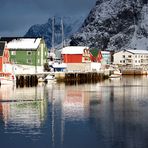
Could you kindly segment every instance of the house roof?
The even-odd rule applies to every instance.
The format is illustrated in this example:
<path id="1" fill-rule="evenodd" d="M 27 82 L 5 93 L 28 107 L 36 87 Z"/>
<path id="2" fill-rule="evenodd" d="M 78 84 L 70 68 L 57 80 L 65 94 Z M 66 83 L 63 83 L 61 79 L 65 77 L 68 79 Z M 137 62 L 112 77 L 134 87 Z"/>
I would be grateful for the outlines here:
<path id="1" fill-rule="evenodd" d="M 0 37 L 0 41 L 4 41 L 8 43 L 9 42 L 16 39 L 16 40 L 23 39 L 29 39 L 27 38 L 31 39 L 29 38 L 35 39 L 40 38 L 42 37 Z"/>
<path id="2" fill-rule="evenodd" d="M 102 54 L 110 54 L 110 52 L 108 51 L 101 51 Z"/>
<path id="3" fill-rule="evenodd" d="M 98 55 L 99 50 L 95 48 L 96 49 L 91 49 L 90 51 L 93 56 L 95 57 L 99 56 Z"/>
<path id="4" fill-rule="evenodd" d="M 82 46 L 67 46 L 69 47 L 64 47 L 62 50 L 61 54 L 82 54 L 84 51 L 84 49 L 90 49 L 88 47 Z"/>
<path id="5" fill-rule="evenodd" d="M 148 54 L 148 51 L 146 50 L 125 50 L 134 54 Z"/>
<path id="6" fill-rule="evenodd" d="M 0 56 L 3 56 L 3 52 L 5 47 L 5 42 L 0 42 Z"/>
<path id="7" fill-rule="evenodd" d="M 34 50 L 32 49 L 37 49 L 40 43 L 41 39 L 42 38 L 14 38 L 16 39 L 9 40 L 7 44 L 7 48 L 12 49 L 17 49 L 15 50 L 20 49 L 28 50 L 26 49 L 28 49 L 32 50 L 30 49 Z"/>

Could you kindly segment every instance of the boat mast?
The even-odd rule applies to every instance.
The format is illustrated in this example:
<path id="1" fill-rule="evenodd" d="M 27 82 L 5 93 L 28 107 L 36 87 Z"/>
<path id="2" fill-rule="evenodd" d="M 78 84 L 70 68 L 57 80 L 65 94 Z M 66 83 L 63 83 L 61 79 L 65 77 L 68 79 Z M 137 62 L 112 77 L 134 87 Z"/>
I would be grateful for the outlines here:
<path id="1" fill-rule="evenodd" d="M 50 61 L 54 61 L 55 57 L 55 53 L 54 55 L 55 50 L 54 41 L 55 43 L 54 39 L 54 35 L 55 33 L 54 29 L 55 19 L 53 16 L 52 23 L 52 42 L 51 40 L 52 45 L 49 55 Z"/>
<path id="2" fill-rule="evenodd" d="M 63 18 L 61 18 L 61 27 L 62 39 L 62 49 L 65 45 L 64 38 L 64 29 L 63 22 Z"/>
<path id="3" fill-rule="evenodd" d="M 54 44 L 54 28 L 55 18 L 53 16 L 52 23 L 52 52 L 54 52 L 54 47 L 55 49 Z"/>

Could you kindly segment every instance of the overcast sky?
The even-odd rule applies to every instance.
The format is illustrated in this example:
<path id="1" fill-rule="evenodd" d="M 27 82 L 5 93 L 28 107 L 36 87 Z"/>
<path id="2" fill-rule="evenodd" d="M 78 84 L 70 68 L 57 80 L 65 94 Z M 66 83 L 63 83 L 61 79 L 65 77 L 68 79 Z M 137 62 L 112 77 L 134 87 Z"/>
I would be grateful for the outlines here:
<path id="1" fill-rule="evenodd" d="M 46 22 L 47 22 L 48 18 L 56 15 L 57 16 L 86 16 L 94 5 L 96 0 L 0 0 L 1 1 L 0 8 L 0 36 L 23 36 L 30 26 L 36 24 L 42 24 Z"/>

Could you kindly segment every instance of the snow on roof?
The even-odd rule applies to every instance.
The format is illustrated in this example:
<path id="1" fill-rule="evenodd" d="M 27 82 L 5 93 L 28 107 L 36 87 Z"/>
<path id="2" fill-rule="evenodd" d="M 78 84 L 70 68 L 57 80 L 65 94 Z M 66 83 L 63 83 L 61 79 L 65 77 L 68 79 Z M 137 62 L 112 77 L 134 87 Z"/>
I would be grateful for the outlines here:
<path id="1" fill-rule="evenodd" d="M 40 43 L 41 39 L 42 38 L 36 38 L 38 39 L 34 38 L 22 38 L 20 39 L 15 39 L 11 41 L 7 44 L 7 48 L 12 49 L 37 49 Z"/>
<path id="2" fill-rule="evenodd" d="M 110 52 L 108 51 L 101 51 L 102 54 L 110 54 Z"/>
<path id="3" fill-rule="evenodd" d="M 69 47 L 64 47 L 62 50 L 61 54 L 82 54 L 84 51 L 84 49 L 89 49 L 89 47 L 81 46 L 67 46 Z"/>
<path id="4" fill-rule="evenodd" d="M 148 54 L 148 51 L 146 50 L 125 50 L 134 54 Z"/>

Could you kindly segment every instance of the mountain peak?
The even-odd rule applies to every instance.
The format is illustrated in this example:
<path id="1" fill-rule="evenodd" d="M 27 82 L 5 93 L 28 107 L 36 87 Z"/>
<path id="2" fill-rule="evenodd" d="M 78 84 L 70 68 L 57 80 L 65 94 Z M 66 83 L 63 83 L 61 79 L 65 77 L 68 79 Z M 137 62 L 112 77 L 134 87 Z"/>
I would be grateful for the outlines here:
<path id="1" fill-rule="evenodd" d="M 70 44 L 73 45 L 73 44 L 78 45 L 86 45 L 91 47 L 95 47 L 101 49 L 110 49 L 119 50 L 126 47 L 134 48 L 139 49 L 148 49 L 148 41 L 147 43 L 148 37 L 148 1 L 146 0 L 97 0 L 96 3 L 95 7 L 91 10 L 89 15 L 88 15 L 79 31 L 72 36 Z"/>
<path id="2" fill-rule="evenodd" d="M 57 16 L 49 18 L 47 22 L 43 24 L 38 24 L 31 26 L 27 33 L 26 32 L 25 37 L 42 37 L 44 38 L 48 48 L 50 48 L 52 47 L 51 42 L 52 44 L 52 23 L 54 18 L 54 29 L 55 35 L 54 33 L 55 42 L 55 46 L 61 43 L 62 41 L 62 32 L 61 23 L 61 19 L 63 20 L 64 32 L 64 37 L 66 38 L 71 35 L 75 32 L 76 32 L 79 27 L 80 27 L 83 22 L 84 18 L 82 17 L 77 18 L 67 17 L 60 17 Z"/>

